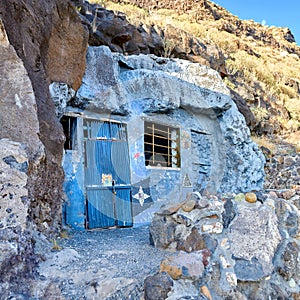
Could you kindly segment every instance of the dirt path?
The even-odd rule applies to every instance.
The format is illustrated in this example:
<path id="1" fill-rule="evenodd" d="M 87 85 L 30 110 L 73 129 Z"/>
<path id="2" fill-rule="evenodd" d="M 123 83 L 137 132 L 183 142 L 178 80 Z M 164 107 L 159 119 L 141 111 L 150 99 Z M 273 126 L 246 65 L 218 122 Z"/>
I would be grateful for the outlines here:
<path id="1" fill-rule="evenodd" d="M 40 264 L 39 272 L 45 285 L 51 282 L 52 286 L 56 286 L 57 291 L 61 290 L 61 295 L 58 295 L 54 288 L 51 294 L 56 294 L 56 299 L 123 299 L 143 299 L 143 286 L 144 278 L 150 274 L 154 274 L 158 270 L 159 264 L 162 259 L 171 254 L 155 248 L 149 244 L 149 230 L 147 226 L 140 228 L 130 228 L 93 231 L 71 232 L 69 238 L 59 240 L 58 243 L 64 249 L 56 252 L 49 252 L 46 260 Z"/>

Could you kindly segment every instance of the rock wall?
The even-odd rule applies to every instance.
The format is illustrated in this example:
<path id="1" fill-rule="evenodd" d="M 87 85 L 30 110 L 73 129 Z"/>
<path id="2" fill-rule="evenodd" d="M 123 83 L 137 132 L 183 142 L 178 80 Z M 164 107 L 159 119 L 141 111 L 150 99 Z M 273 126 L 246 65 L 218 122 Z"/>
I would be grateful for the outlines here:
<path id="1" fill-rule="evenodd" d="M 37 262 L 37 258 L 34 254 L 33 247 L 32 233 L 28 231 L 27 221 L 30 202 L 28 195 L 27 185 L 28 181 L 27 173 L 29 164 L 26 152 L 20 143 L 11 141 L 7 139 L 0 139 L 0 196 L 1 200 L 0 209 L 0 250 L 1 248 L 0 263 L 1 272 L 0 277 L 0 299 L 7 299 L 12 295 L 21 293 L 24 295 L 29 295 L 29 281 L 33 276 L 33 271 Z M 27 280 L 28 284 L 24 286 L 23 282 L 24 278 Z"/>
<path id="2" fill-rule="evenodd" d="M 22 142 L 27 152 L 29 161 L 28 178 L 28 186 L 30 202 L 30 208 L 29 213 L 31 218 L 41 231 L 54 231 L 61 219 L 60 214 L 62 194 L 63 171 L 61 167 L 62 152 L 64 137 L 61 126 L 55 115 L 55 109 L 49 93 L 49 85 L 53 80 L 62 82 L 76 89 L 79 87 L 85 68 L 85 54 L 87 43 L 87 36 L 73 7 L 68 1 L 55 0 L 51 1 L 26 1 L 18 2 L 10 1 L 0 1 L 0 13 L 9 41 L 12 46 L 8 45 L 8 41 L 2 38 L 2 43 L 6 48 L 1 57 L 2 65 L 1 74 L 8 74 L 2 77 L 1 102 L 1 118 L 4 124 L 0 130 L 0 137 Z M 24 121 L 20 123 L 20 115 Z M 21 62 L 17 55 L 21 58 Z"/>
<path id="3" fill-rule="evenodd" d="M 198 192 L 190 194 L 184 202 L 175 205 L 163 206 L 153 219 L 150 228 L 150 237 L 153 244 L 157 247 L 179 251 L 160 263 L 160 273 L 145 279 L 145 300 L 155 299 L 155 295 L 164 295 L 159 299 L 185 299 L 190 296 L 196 299 L 269 299 L 298 299 L 300 294 L 299 283 L 299 252 L 300 248 L 299 237 L 299 206 L 300 194 L 299 190 L 289 190 L 279 194 L 273 193 L 221 194 L 216 197 L 208 194 L 200 196 Z"/>
<path id="4" fill-rule="evenodd" d="M 30 291 L 31 281 L 35 274 L 35 268 L 39 259 L 33 249 L 36 238 L 35 229 L 50 235 L 58 231 L 61 220 L 61 211 L 63 172 L 61 164 L 64 137 L 61 126 L 55 115 L 55 108 L 49 93 L 49 84 L 52 80 L 61 81 L 75 89 L 80 85 L 85 66 L 85 54 L 87 43 L 87 36 L 73 7 L 68 1 L 9 1 L 0 1 L 0 118 L 1 122 L 0 135 L 0 199 L 0 246 L 1 250 L 0 259 L 1 270 L 0 281 L 0 299 L 6 299 L 13 297 L 28 299 L 33 295 Z"/>
<path id="5" fill-rule="evenodd" d="M 263 167 L 265 160 L 257 145 L 250 140 L 250 132 L 243 117 L 230 97 L 228 90 L 217 72 L 205 66 L 183 60 L 162 58 L 151 55 L 125 56 L 121 54 L 112 54 L 107 47 L 89 47 L 87 55 L 87 68 L 82 84 L 73 100 L 68 102 L 69 106 L 77 107 L 83 110 L 127 116 L 130 118 L 135 115 L 144 116 L 153 113 L 171 118 L 186 128 L 193 128 L 192 115 L 202 121 L 202 129 L 212 134 L 213 143 L 211 147 L 212 154 L 210 158 L 209 191 L 248 191 L 262 188 L 264 177 Z M 189 115 L 180 115 L 179 110 L 185 110 Z"/>

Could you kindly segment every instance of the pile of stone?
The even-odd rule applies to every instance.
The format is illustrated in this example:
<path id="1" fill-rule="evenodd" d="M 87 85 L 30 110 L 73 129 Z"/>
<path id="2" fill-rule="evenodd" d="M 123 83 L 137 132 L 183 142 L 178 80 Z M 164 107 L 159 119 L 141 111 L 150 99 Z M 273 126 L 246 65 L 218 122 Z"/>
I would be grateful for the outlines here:
<path id="1" fill-rule="evenodd" d="M 161 262 L 159 273 L 147 277 L 145 281 L 145 299 L 248 299 L 299 299 L 300 295 L 300 232 L 299 228 L 300 222 L 300 189 L 250 193 L 243 194 L 201 195 L 196 192 L 189 194 L 185 202 L 173 204 L 164 205 L 154 217 L 150 227 L 150 240 L 156 246 L 170 251 L 170 257 Z"/>
<path id="2" fill-rule="evenodd" d="M 265 184 L 266 188 L 278 189 L 282 189 L 291 188 L 296 185 L 300 185 L 300 153 L 292 152 L 291 154 L 287 151 L 282 151 L 277 154 L 271 157 L 267 158 L 267 161 L 265 169 L 266 175 L 266 182 Z"/>

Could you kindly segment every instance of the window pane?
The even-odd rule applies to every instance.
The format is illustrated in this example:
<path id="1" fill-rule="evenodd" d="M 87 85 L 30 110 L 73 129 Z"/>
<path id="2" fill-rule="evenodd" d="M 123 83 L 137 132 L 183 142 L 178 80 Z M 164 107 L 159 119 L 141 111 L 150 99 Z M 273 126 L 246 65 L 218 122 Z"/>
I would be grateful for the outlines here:
<path id="1" fill-rule="evenodd" d="M 144 140 L 145 162 L 146 166 L 152 166 L 173 167 L 175 168 L 180 167 L 179 144 L 179 129 L 168 126 L 157 124 L 150 122 L 144 122 Z"/>

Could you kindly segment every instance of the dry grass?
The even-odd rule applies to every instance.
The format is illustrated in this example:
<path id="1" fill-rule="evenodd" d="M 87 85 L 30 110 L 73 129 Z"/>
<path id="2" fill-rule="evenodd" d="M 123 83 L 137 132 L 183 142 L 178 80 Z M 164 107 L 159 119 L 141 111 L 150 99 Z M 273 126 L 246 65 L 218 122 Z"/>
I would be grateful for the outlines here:
<path id="1" fill-rule="evenodd" d="M 252 140 L 261 147 L 265 147 L 265 148 L 269 149 L 272 155 L 276 154 L 277 150 L 277 146 L 272 139 L 271 139 L 267 137 L 255 136 L 251 136 Z"/>

